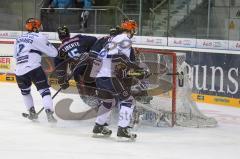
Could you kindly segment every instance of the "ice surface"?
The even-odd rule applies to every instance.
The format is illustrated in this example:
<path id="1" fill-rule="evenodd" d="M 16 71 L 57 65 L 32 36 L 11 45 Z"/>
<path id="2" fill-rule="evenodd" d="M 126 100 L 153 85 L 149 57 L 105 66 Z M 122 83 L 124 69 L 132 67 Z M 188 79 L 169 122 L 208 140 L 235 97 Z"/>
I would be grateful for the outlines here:
<path id="1" fill-rule="evenodd" d="M 41 113 L 39 123 L 34 123 L 22 117 L 21 113 L 26 111 L 20 93 L 16 84 L 8 83 L 0 83 L 0 159 L 86 159 L 90 158 L 95 159 L 145 159 L 240 159 L 240 109 L 230 107 L 218 106 L 203 104 L 198 104 L 200 109 L 207 115 L 215 117 L 218 120 L 219 126 L 215 128 L 187 128 L 183 127 L 165 128 L 159 128 L 141 125 L 137 130 L 138 138 L 136 142 L 116 142 L 116 125 L 109 126 L 114 130 L 113 137 L 108 139 L 92 138 L 91 133 L 94 123 L 94 119 L 85 121 L 67 121 L 59 120 L 56 126 L 49 125 L 46 121 L 45 112 Z M 42 104 L 40 96 L 34 87 L 32 87 L 32 92 L 37 111 L 41 108 Z M 72 111 L 78 111 L 82 109 L 86 109 L 86 105 L 79 106 L 80 101 L 79 97 L 75 97 L 71 95 L 76 101 L 73 106 Z M 70 96 L 61 93 L 54 100 L 55 103 L 62 98 Z"/>

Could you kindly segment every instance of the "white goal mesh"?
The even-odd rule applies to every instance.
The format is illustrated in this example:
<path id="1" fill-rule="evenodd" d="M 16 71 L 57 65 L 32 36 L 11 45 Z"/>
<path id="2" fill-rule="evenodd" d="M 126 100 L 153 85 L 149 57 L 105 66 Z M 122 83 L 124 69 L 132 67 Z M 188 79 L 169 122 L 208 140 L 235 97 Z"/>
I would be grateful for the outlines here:
<path id="1" fill-rule="evenodd" d="M 151 100 L 146 101 L 146 96 L 138 100 L 136 104 L 142 115 L 140 116 L 145 120 L 151 120 L 154 124 L 159 125 L 166 124 L 170 126 L 174 125 L 188 127 L 214 127 L 217 125 L 217 121 L 213 118 L 208 117 L 203 114 L 197 107 L 196 103 L 192 99 L 192 90 L 190 86 L 190 80 L 189 78 L 186 60 L 186 53 L 178 53 L 165 51 L 151 50 L 147 50 L 143 49 L 139 52 L 141 52 L 140 61 L 146 63 L 151 71 L 152 74 L 149 79 L 146 79 L 148 83 L 148 96 L 152 96 Z"/>

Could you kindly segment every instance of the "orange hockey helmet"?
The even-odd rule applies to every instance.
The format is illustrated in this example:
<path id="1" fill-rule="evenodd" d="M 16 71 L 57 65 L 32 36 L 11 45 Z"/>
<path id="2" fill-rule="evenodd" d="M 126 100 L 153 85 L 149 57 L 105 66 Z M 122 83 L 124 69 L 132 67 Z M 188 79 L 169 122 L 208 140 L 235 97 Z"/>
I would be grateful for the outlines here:
<path id="1" fill-rule="evenodd" d="M 38 32 L 42 25 L 40 21 L 41 20 L 38 20 L 34 18 L 29 18 L 26 22 L 25 27 L 27 31 L 32 32 Z"/>
<path id="2" fill-rule="evenodd" d="M 138 26 L 136 22 L 137 21 L 131 20 L 126 20 L 121 23 L 121 28 L 122 30 L 131 31 L 131 32 L 134 31 L 134 34 Z"/>

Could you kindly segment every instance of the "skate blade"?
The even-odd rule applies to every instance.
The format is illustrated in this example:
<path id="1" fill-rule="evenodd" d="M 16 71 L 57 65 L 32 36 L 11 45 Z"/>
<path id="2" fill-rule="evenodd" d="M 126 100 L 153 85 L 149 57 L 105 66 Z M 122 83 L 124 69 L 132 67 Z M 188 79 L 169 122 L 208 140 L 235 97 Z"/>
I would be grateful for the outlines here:
<path id="1" fill-rule="evenodd" d="M 95 134 L 97 133 L 93 133 L 92 137 L 95 138 L 108 138 L 112 135 L 110 134 L 111 135 L 106 135 L 99 133 Z"/>
<path id="2" fill-rule="evenodd" d="M 33 122 L 36 123 L 34 122 L 38 123 L 39 122 L 38 118 L 28 118 L 28 117 L 26 118 Z"/>
<path id="3" fill-rule="evenodd" d="M 35 123 L 39 123 L 40 121 L 37 119 L 28 119 Z"/>
<path id="4" fill-rule="evenodd" d="M 22 113 L 22 116 L 25 118 L 29 119 L 31 121 L 35 122 L 39 122 L 38 119 L 38 117 L 34 118 L 30 118 L 29 114 L 25 113 Z"/>
<path id="5" fill-rule="evenodd" d="M 57 120 L 53 120 L 55 121 L 48 121 L 48 123 L 52 124 L 56 124 L 57 122 Z"/>
<path id="6" fill-rule="evenodd" d="M 117 137 L 117 142 L 135 142 L 136 141 L 136 137 L 127 138 L 125 137 Z"/>
<path id="7" fill-rule="evenodd" d="M 58 122 L 56 121 L 47 121 L 47 125 L 52 128 L 58 127 L 57 126 Z"/>

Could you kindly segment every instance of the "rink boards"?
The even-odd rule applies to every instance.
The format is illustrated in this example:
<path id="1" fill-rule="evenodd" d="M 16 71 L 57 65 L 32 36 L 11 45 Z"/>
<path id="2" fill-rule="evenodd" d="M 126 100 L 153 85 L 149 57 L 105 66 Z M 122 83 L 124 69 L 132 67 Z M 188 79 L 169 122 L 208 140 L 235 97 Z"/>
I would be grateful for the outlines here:
<path id="1" fill-rule="evenodd" d="M 192 93 L 192 97 L 194 101 L 201 103 L 215 104 L 217 105 L 230 106 L 240 108 L 240 100 L 237 98 L 232 98 L 228 97 L 218 96 L 203 94 Z M 3 73 L 1 74 L 0 75 L 0 82 L 8 82 L 15 83 L 16 81 L 15 75 L 13 74 L 7 74 Z M 75 85 L 73 80 L 69 83 L 72 85 Z"/>
<path id="2" fill-rule="evenodd" d="M 134 44 L 134 47 L 146 49 L 150 48 L 159 50 L 160 49 L 169 50 L 177 52 L 186 53 L 187 57 L 186 60 L 191 67 L 193 75 L 194 80 L 192 82 L 193 92 L 192 96 L 194 100 L 198 102 L 237 107 L 240 108 L 240 94 L 239 90 L 240 84 L 240 70 L 239 66 L 240 56 L 237 51 L 227 50 L 221 50 L 203 49 L 180 47 L 158 46 L 140 45 Z M 0 39 L 0 81 L 7 82 L 16 82 L 14 74 L 15 63 L 12 57 L 13 53 L 13 49 L 14 39 L 8 39 Z M 60 42 L 55 40 L 56 41 L 51 41 L 55 44 L 58 44 Z M 51 37 L 52 34 L 49 34 L 50 39 L 53 39 L 57 37 Z M 11 36 L 16 36 L 15 34 Z M 48 70 L 51 71 L 51 68 Z"/>

